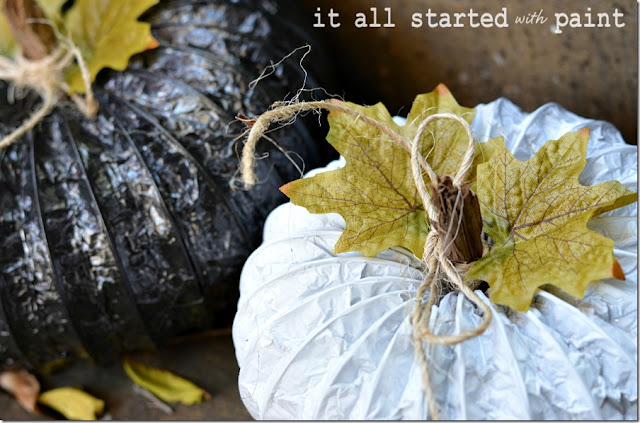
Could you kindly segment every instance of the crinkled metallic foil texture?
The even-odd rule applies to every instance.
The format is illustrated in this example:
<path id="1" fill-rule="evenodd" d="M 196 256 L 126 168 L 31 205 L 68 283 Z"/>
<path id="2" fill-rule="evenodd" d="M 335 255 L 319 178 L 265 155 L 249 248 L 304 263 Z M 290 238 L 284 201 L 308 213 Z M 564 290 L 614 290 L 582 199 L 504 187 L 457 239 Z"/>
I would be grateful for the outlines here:
<path id="1" fill-rule="evenodd" d="M 35 130 L 0 153 L 0 367 L 21 364 L 43 371 L 70 358 L 91 356 L 98 364 L 117 362 L 121 352 L 155 347 L 172 336 L 230 325 L 237 305 L 239 273 L 246 257 L 259 245 L 264 220 L 269 211 L 287 199 L 276 188 L 299 174 L 283 153 L 267 142 L 260 145 L 257 173 L 260 184 L 250 192 L 229 187 L 236 177 L 241 141 L 236 140 L 244 128 L 231 124 L 237 113 L 258 114 L 304 85 L 312 88 L 327 66 L 311 64 L 323 58 L 320 47 L 304 63 L 316 70 L 307 75 L 296 60 L 286 60 L 276 73 L 253 87 L 250 83 L 267 67 L 311 40 L 302 30 L 284 19 L 292 10 L 286 0 L 164 0 L 144 15 L 160 47 L 134 57 L 124 72 L 102 71 L 94 85 L 100 108 L 96 120 L 85 119 L 70 102 L 62 102 Z M 300 122 L 273 136 L 284 151 L 294 151 L 310 166 L 315 167 L 330 161 L 322 136 L 314 136 L 315 122 Z M 32 93 L 9 104 L 6 84 L 0 82 L 0 136 L 8 133 L 31 114 L 40 101 Z"/>

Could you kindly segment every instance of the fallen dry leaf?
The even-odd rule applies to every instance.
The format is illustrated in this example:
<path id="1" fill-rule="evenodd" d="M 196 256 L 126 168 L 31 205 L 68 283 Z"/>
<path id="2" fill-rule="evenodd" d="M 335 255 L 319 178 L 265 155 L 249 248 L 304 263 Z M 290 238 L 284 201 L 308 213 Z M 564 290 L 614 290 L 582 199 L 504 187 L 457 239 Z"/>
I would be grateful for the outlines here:
<path id="1" fill-rule="evenodd" d="M 123 358 L 123 366 L 128 376 L 139 386 L 147 390 L 162 400 L 169 402 L 178 402 L 188 405 L 196 404 L 210 397 L 208 393 L 191 382 L 168 371 L 144 365 L 136 362 L 128 358 Z"/>
<path id="2" fill-rule="evenodd" d="M 98 415 L 104 411 L 104 401 L 93 396 L 79 389 L 70 387 L 63 387 L 50 390 L 45 392 L 40 395 L 38 401 L 42 404 L 47 406 L 57 411 L 70 420 L 96 420 Z"/>
<path id="3" fill-rule="evenodd" d="M 24 369 L 12 371 L 5 371 L 0 374 L 0 387 L 13 395 L 21 406 L 26 410 L 33 413 L 38 413 L 36 405 L 38 396 L 40 392 L 40 385 L 36 377 Z"/>

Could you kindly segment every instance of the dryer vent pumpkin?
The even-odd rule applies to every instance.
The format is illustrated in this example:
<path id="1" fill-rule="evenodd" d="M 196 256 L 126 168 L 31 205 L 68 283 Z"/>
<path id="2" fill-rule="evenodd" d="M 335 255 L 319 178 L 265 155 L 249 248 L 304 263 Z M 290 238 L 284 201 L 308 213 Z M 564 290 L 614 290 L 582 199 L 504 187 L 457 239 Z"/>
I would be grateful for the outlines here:
<path id="1" fill-rule="evenodd" d="M 264 243 L 248 259 L 242 271 L 240 301 L 232 332 L 240 370 L 239 393 L 254 419 L 421 420 L 432 418 L 434 408 L 444 420 L 568 420 L 637 419 L 637 194 L 637 147 L 625 144 L 617 130 L 609 123 L 581 118 L 553 103 L 527 114 L 504 98 L 465 112 L 481 153 L 474 182 L 482 210 L 487 251 L 467 271 L 468 278 L 486 281 L 490 288 L 474 291 L 493 317 L 484 332 L 455 345 L 422 344 L 430 374 L 430 385 L 436 407 L 428 406 L 422 370 L 415 347 L 412 309 L 424 280 L 424 211 L 406 164 L 409 155 L 365 124 L 365 119 L 350 119 L 332 111 L 329 139 L 344 157 L 282 188 L 294 201 L 275 208 L 265 223 Z M 458 336 L 480 326 L 487 315 L 460 291 L 443 288 L 432 308 L 424 331 L 435 337 Z M 436 170 L 445 169 L 457 154 L 456 136 L 441 137 L 444 124 L 432 132 L 437 144 L 428 146 L 424 156 Z M 413 108 L 405 124 L 374 105 L 372 116 L 399 135 L 414 131 Z M 444 105 L 442 98 L 425 115 Z"/>
<path id="2" fill-rule="evenodd" d="M 100 107 L 95 119 L 85 118 L 70 101 L 60 101 L 49 115 L 21 139 L 0 152 L 0 365 L 22 363 L 40 370 L 70 358 L 89 356 L 102 365 L 118 359 L 120 352 L 155 346 L 176 335 L 230 325 L 238 296 L 238 279 L 242 263 L 260 242 L 263 221 L 268 212 L 287 198 L 273 194 L 281 184 L 300 175 L 282 152 L 270 144 L 257 154 L 269 156 L 259 162 L 259 187 L 250 193 L 230 187 L 238 166 L 237 137 L 243 128 L 230 124 L 238 113 L 250 115 L 269 106 L 272 98 L 282 98 L 302 87 L 305 75 L 297 60 L 285 61 L 278 73 L 254 86 L 249 84 L 268 66 L 311 40 L 286 17 L 293 12 L 286 1 L 164 0 L 144 14 L 140 20 L 149 22 L 158 47 L 133 57 L 125 71 L 102 70 L 92 88 Z M 317 145 L 315 131 L 301 122 L 274 136 L 283 151 L 295 150 L 310 168 L 326 163 L 328 150 L 321 139 Z M 7 135 L 27 118 L 42 101 L 33 92 L 17 93 L 0 80 L 0 135 Z M 314 70 L 306 77 L 306 87 L 317 86 L 326 67 L 320 50 L 315 48 L 306 65 Z"/>

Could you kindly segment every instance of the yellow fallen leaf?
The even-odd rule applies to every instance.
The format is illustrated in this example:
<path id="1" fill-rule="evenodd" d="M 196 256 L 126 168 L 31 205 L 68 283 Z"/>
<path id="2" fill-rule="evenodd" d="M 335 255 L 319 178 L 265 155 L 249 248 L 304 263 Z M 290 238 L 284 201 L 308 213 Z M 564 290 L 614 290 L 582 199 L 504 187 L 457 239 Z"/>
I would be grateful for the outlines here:
<path id="1" fill-rule="evenodd" d="M 51 408 L 59 412 L 66 418 L 70 420 L 97 420 L 96 415 L 102 413 L 104 409 L 104 402 L 77 388 L 64 387 L 46 391 L 40 395 L 38 402 Z"/>
<path id="2" fill-rule="evenodd" d="M 127 374 L 136 384 L 149 391 L 162 400 L 169 402 L 179 402 L 188 405 L 196 404 L 209 397 L 208 393 L 191 382 L 168 371 L 144 365 L 136 362 L 128 358 L 123 358 L 123 366 Z"/>

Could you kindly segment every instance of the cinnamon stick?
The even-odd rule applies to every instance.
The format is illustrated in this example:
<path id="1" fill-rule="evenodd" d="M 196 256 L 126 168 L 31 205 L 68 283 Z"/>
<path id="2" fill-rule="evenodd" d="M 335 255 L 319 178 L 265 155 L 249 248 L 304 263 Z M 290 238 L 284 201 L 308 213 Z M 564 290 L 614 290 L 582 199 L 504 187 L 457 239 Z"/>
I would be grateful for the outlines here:
<path id="1" fill-rule="evenodd" d="M 437 189 L 429 186 L 431 197 L 434 205 L 439 210 L 438 221 L 431 221 L 432 229 L 437 231 L 445 248 L 445 254 L 454 264 L 463 263 L 470 263 L 482 257 L 483 247 L 481 235 L 483 225 L 478 198 L 465 184 L 460 187 L 454 186 L 452 179 L 448 175 L 438 179 Z"/>
<path id="2" fill-rule="evenodd" d="M 24 57 L 31 60 L 36 60 L 44 58 L 52 51 L 56 44 L 56 40 L 53 30 L 49 25 L 30 21 L 33 19 L 41 19 L 45 18 L 44 14 L 38 5 L 34 0 L 4 0 L 2 10 L 8 20 L 11 31 L 21 48 Z"/>

